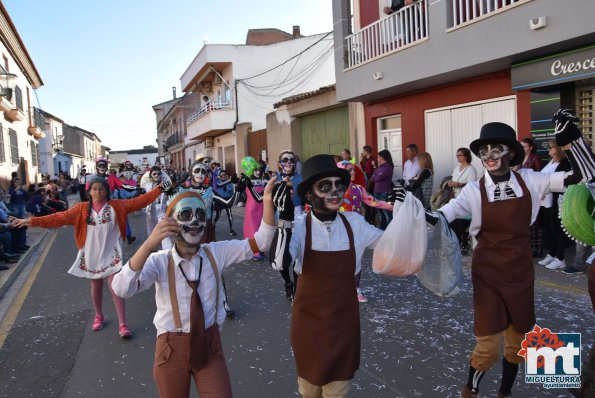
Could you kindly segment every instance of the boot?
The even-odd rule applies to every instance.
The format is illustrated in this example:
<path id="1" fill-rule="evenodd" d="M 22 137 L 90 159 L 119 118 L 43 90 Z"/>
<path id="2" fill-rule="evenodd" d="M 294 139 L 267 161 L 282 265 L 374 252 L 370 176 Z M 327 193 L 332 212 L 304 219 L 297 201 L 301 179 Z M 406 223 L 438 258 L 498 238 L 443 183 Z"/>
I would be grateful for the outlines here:
<path id="1" fill-rule="evenodd" d="M 461 398 L 475 398 L 479 397 L 478 390 L 479 392 L 479 384 L 485 373 L 476 369 L 472 366 L 469 366 L 469 375 L 467 383 L 463 387 L 460 394 Z"/>
<path id="2" fill-rule="evenodd" d="M 289 301 L 293 301 L 294 293 L 294 285 L 291 281 L 289 284 L 284 284 L 286 297 Z"/>
<path id="3" fill-rule="evenodd" d="M 507 361 L 505 357 L 502 360 L 502 378 L 500 387 L 498 391 L 498 398 L 511 397 L 511 390 L 514 384 L 518 371 L 519 365 Z"/>

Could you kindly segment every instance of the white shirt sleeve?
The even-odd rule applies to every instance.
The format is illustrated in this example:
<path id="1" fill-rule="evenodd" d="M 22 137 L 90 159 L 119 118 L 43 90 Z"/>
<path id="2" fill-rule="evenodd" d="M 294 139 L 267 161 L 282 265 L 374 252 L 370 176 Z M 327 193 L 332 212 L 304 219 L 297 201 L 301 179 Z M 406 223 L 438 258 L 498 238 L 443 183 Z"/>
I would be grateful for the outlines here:
<path id="1" fill-rule="evenodd" d="M 146 290 L 159 278 L 160 268 L 158 265 L 164 259 L 160 258 L 165 255 L 167 262 L 167 252 L 156 253 L 151 254 L 145 263 L 141 271 L 133 271 L 130 267 L 130 262 L 123 266 L 120 272 L 115 275 L 112 281 L 112 288 L 115 294 L 122 298 L 128 298 L 139 292 Z"/>
<path id="2" fill-rule="evenodd" d="M 470 195 L 472 189 L 478 189 L 479 183 L 475 181 L 473 181 L 464 186 L 457 197 L 452 199 L 438 210 L 443 213 L 449 223 L 456 219 L 467 218 L 471 216 L 471 205 L 470 200 L 474 200 Z"/>

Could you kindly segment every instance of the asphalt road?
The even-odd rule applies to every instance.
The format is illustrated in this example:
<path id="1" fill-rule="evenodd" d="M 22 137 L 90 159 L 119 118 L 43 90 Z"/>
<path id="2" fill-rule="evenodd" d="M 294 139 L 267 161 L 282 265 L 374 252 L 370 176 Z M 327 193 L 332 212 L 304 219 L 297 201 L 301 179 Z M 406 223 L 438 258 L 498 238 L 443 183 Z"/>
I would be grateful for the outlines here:
<path id="1" fill-rule="evenodd" d="M 136 397 L 149 398 L 158 396 L 152 377 L 155 331 L 152 321 L 154 310 L 153 289 L 127 300 L 128 323 L 134 334 L 131 340 L 124 341 L 117 335 L 117 318 L 106 286 L 104 290 L 104 311 L 108 317 L 103 331 L 91 332 L 93 314 L 88 281 L 68 275 L 67 271 L 76 256 L 72 227 L 64 227 L 46 239 L 47 257 L 43 256 L 43 244 L 31 261 L 40 258 L 38 272 L 31 286 L 23 285 L 22 289 L 31 288 L 21 304 L 17 299 L 13 305 L 15 310 L 22 306 L 0 352 L 0 397 Z M 467 376 L 469 351 L 473 348 L 471 287 L 467 268 L 464 289 L 453 299 L 440 299 L 421 287 L 414 277 L 392 278 L 375 275 L 370 271 L 371 254 L 366 253 L 361 287 L 371 301 L 361 305 L 362 335 L 361 366 L 354 379 L 350 397 L 456 397 Z M 261 397 L 298 397 L 294 364 L 289 341 L 291 305 L 284 297 L 282 278 L 264 262 L 247 261 L 228 268 L 224 273 L 231 304 L 237 315 L 225 323 L 222 338 L 235 398 Z M 595 339 L 594 317 L 586 291 L 585 275 L 570 276 L 540 268 L 537 272 L 536 296 L 537 324 L 557 332 L 582 332 L 584 356 Z M 546 390 L 538 385 L 525 384 L 521 371 L 514 389 L 515 397 L 569 397 L 569 392 L 561 389 Z M 124 244 L 125 259 L 129 257 L 145 237 L 144 213 L 139 212 L 129 217 L 139 241 L 130 246 Z M 501 369 L 499 363 L 483 378 L 482 395 L 495 396 Z M 227 224 L 220 219 L 218 227 L 219 239 L 227 239 Z M 236 216 L 235 230 L 241 232 L 242 217 Z"/>

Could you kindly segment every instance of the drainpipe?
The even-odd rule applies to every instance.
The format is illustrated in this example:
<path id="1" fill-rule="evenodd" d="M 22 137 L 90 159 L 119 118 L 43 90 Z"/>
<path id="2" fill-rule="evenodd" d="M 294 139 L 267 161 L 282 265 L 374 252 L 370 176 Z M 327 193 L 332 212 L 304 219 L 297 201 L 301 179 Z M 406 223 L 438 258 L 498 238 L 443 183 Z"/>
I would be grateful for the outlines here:
<path id="1" fill-rule="evenodd" d="M 235 130 L 238 123 L 239 123 L 238 94 L 237 90 L 238 84 L 238 80 L 235 80 L 234 83 L 234 93 L 235 107 L 236 119 L 233 126 L 233 130 Z"/>

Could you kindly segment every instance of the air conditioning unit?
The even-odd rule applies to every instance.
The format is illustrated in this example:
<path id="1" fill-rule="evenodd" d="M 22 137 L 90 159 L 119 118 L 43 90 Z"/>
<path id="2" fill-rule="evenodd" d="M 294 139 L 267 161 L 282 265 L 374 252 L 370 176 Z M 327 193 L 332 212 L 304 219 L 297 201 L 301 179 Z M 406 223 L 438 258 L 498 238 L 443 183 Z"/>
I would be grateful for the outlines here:
<path id="1" fill-rule="evenodd" d="M 206 137 L 204 143 L 204 147 L 207 148 L 212 148 L 214 145 L 214 141 L 213 137 Z"/>

